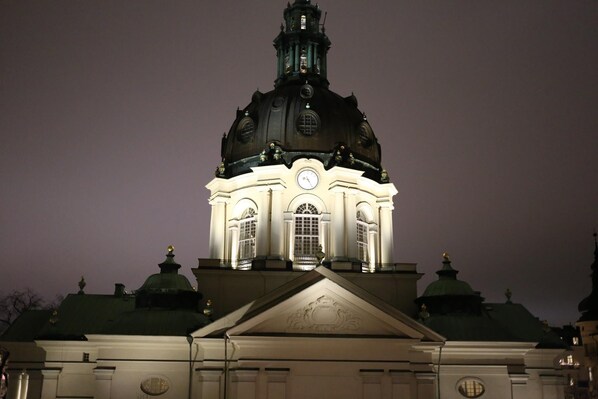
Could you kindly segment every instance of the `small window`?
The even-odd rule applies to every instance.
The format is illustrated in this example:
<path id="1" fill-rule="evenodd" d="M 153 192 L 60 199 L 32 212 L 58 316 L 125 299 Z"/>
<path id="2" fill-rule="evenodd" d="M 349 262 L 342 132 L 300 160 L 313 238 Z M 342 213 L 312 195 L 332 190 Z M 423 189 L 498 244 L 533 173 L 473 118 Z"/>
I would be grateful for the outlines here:
<path id="1" fill-rule="evenodd" d="M 477 398 L 481 396 L 485 391 L 484 385 L 479 381 L 475 379 L 469 378 L 468 379 L 464 379 L 459 382 L 457 388 L 458 392 L 463 396 L 467 398 Z"/>
<path id="2" fill-rule="evenodd" d="M 317 208 L 311 204 L 306 203 L 299 206 L 295 213 L 295 235 L 294 250 L 295 262 L 300 263 L 314 264 L 316 261 L 316 254 L 319 250 L 319 217 Z"/>
<path id="3" fill-rule="evenodd" d="M 579 345 L 579 338 L 577 337 L 573 337 L 572 340 L 573 345 Z"/>
<path id="4" fill-rule="evenodd" d="M 255 246 L 256 228 L 256 211 L 252 208 L 248 208 L 242 215 L 239 228 L 239 260 L 240 266 L 251 266 L 251 261 L 255 256 L 256 250 Z"/>
<path id="5" fill-rule="evenodd" d="M 237 137 L 240 142 L 246 143 L 252 140 L 255 130 L 255 123 L 251 117 L 245 116 L 239 123 L 237 129 Z"/>
<path id="6" fill-rule="evenodd" d="M 368 122 L 362 122 L 359 127 L 359 135 L 360 143 L 365 147 L 369 147 L 373 142 L 373 132 Z"/>
<path id="7" fill-rule="evenodd" d="M 83 353 L 83 362 L 89 362 L 90 358 L 90 354 L 88 353 Z"/>
<path id="8" fill-rule="evenodd" d="M 301 30 L 305 30 L 307 27 L 307 20 L 306 15 L 301 15 L 300 26 L 301 24 Z"/>
<path id="9" fill-rule="evenodd" d="M 357 215 L 357 245 L 358 259 L 365 263 L 369 261 L 368 246 L 368 238 L 369 230 L 368 225 L 364 216 L 362 212 L 358 210 Z"/>
<path id="10" fill-rule="evenodd" d="M 319 126 L 319 117 L 314 111 L 308 110 L 300 113 L 297 120 L 297 128 L 298 132 L 306 136 L 311 136 L 317 133 Z"/>
<path id="11" fill-rule="evenodd" d="M 161 395 L 167 392 L 170 387 L 168 381 L 163 378 L 159 377 L 151 377 L 142 381 L 140 385 L 140 389 L 147 395 L 156 396 Z"/>
<path id="12" fill-rule="evenodd" d="M 307 60 L 307 55 L 305 49 L 303 48 L 300 55 L 300 72 L 303 73 L 307 73 L 307 67 L 308 69 Z"/>

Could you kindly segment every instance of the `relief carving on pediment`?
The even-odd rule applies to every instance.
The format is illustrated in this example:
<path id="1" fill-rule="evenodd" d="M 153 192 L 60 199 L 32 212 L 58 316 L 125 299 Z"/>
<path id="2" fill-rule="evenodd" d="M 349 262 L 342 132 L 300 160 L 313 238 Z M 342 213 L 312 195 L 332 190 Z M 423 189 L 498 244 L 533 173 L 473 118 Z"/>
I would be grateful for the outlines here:
<path id="1" fill-rule="evenodd" d="M 292 331 L 313 332 L 351 332 L 360 328 L 362 320 L 350 311 L 327 295 L 323 295 L 306 306 L 290 315 L 287 321 L 288 330 Z"/>

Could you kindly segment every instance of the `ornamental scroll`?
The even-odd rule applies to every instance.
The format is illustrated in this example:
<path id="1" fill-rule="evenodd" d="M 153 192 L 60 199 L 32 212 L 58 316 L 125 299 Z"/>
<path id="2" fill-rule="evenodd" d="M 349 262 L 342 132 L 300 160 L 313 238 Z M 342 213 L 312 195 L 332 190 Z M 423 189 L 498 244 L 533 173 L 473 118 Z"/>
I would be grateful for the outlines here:
<path id="1" fill-rule="evenodd" d="M 358 330 L 361 325 L 361 319 L 353 314 L 332 298 L 326 295 L 323 295 L 303 308 L 290 315 L 287 321 L 287 330 L 296 331 L 334 332 L 345 332 Z"/>

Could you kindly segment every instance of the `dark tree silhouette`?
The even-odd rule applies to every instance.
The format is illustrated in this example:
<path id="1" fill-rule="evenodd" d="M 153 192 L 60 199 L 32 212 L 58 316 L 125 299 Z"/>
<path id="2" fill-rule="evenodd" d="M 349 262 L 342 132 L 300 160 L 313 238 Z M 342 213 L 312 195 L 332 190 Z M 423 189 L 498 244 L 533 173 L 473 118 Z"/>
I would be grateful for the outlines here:
<path id="1" fill-rule="evenodd" d="M 8 294 L 0 296 L 0 332 L 8 328 L 14 321 L 17 317 L 26 311 L 32 309 L 38 309 L 42 307 L 44 303 L 44 301 L 39 295 L 28 288 L 21 290 L 15 290 Z"/>

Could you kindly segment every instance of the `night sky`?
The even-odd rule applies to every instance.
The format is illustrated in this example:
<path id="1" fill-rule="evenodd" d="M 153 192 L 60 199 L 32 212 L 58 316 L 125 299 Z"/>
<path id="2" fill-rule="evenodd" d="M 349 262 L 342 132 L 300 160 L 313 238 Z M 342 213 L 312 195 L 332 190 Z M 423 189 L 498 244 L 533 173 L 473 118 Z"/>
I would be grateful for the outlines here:
<path id="1" fill-rule="evenodd" d="M 330 88 L 344 97 L 354 92 L 382 147 L 383 164 L 400 193 L 395 198 L 395 262 L 418 262 L 420 293 L 441 266 L 441 254 L 448 251 L 459 276 L 491 302 L 503 302 L 505 288 L 513 290 L 513 299 L 554 325 L 576 321 L 578 302 L 590 293 L 590 266 L 593 260 L 593 230 L 598 224 L 598 2 L 562 0 L 460 1 L 321 0 L 320 7 L 327 12 L 326 31 L 333 44 L 328 56 Z M 286 1 L 168 1 L 140 0 L 52 1 L 4 0 L 0 2 L 0 293 L 29 286 L 47 298 L 76 292 L 80 276 L 85 275 L 88 293 L 112 293 L 114 282 L 124 283 L 129 290 L 138 289 L 149 274 L 157 272 L 169 244 L 176 246 L 176 258 L 189 278 L 198 258 L 208 257 L 209 209 L 206 187 L 220 160 L 220 137 L 231 127 L 237 107 L 247 106 L 254 90 L 272 90 L 276 63 L 272 41 L 278 33 Z"/>

